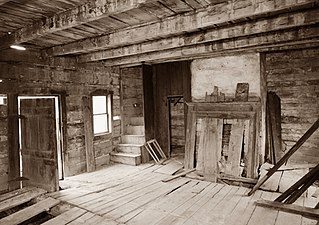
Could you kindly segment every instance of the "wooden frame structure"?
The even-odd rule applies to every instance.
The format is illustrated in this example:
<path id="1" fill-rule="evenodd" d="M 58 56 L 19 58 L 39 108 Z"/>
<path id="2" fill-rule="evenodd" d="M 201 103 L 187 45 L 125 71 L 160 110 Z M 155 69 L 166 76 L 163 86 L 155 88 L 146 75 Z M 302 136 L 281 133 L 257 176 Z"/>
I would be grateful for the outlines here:
<path id="1" fill-rule="evenodd" d="M 202 102 L 198 103 L 190 102 L 191 103 L 186 103 L 188 107 L 186 134 L 185 155 L 185 160 L 184 165 L 185 169 L 192 169 L 195 165 L 195 150 L 196 128 L 196 122 L 198 118 L 232 119 L 241 119 L 249 121 L 248 154 L 247 177 L 252 178 L 257 176 L 256 166 L 258 163 L 258 155 L 256 151 L 257 140 L 256 135 L 259 131 L 260 124 L 259 123 L 260 114 L 259 107 L 260 106 L 259 102 L 230 102 L 214 103 Z M 209 180 L 216 180 L 216 170 L 217 164 L 216 157 L 212 154 L 204 150 L 205 160 L 208 163 L 204 163 L 204 177 Z M 221 138 L 216 138 L 214 142 L 216 141 L 217 146 L 221 146 Z"/>
<path id="2" fill-rule="evenodd" d="M 157 164 L 159 164 L 166 160 L 167 158 L 160 146 L 156 140 L 157 139 L 153 139 L 146 142 L 145 146 L 147 150 L 153 159 Z"/>

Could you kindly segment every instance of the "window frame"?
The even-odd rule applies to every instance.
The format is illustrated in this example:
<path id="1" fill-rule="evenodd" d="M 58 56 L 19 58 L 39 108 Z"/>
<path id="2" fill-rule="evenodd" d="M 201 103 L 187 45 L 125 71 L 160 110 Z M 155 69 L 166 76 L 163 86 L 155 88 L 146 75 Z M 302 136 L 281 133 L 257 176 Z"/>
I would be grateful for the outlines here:
<path id="1" fill-rule="evenodd" d="M 94 137 L 108 134 L 112 133 L 112 109 L 113 93 L 109 91 L 101 90 L 97 90 L 91 94 L 91 100 L 92 112 L 91 110 L 92 116 L 92 129 L 93 135 Z M 97 96 L 102 96 L 106 97 L 106 112 L 104 113 L 98 113 L 94 114 L 94 108 L 93 110 L 94 105 L 93 98 Z M 101 115 L 106 115 L 106 119 L 107 123 L 106 126 L 107 130 L 105 131 L 99 132 L 95 132 L 94 121 L 94 117 Z"/>

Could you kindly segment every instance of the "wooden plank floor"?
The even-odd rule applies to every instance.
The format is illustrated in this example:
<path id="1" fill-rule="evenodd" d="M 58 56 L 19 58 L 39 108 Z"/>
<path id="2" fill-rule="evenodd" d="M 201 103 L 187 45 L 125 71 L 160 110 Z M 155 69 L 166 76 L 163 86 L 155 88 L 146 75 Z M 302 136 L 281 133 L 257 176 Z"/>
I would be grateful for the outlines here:
<path id="1" fill-rule="evenodd" d="M 117 224 L 142 225 L 159 224 L 166 225 L 170 224 L 201 225 L 233 225 L 302 225 L 316 224 L 318 222 L 304 217 L 257 206 L 254 203 L 259 199 L 274 200 L 279 194 L 258 190 L 251 196 L 246 196 L 250 189 L 236 186 L 214 183 L 187 178 L 179 178 L 166 183 L 161 180 L 171 176 L 155 171 L 160 171 L 161 165 L 145 164 L 137 167 L 118 164 L 94 172 L 71 177 L 60 184 L 70 188 L 48 195 L 61 201 L 65 201 L 87 212 L 79 214 L 78 218 L 74 219 L 70 224 L 90 224 L 97 220 L 102 224 Z M 299 199 L 296 204 L 314 207 L 318 200 L 310 197 Z"/>
<path id="2" fill-rule="evenodd" d="M 19 224 L 59 203 L 67 202 L 72 206 L 57 216 L 48 220 L 43 224 L 76 225 L 100 224 L 111 225 L 123 224 L 134 225 L 148 225 L 152 224 L 163 225 L 173 224 L 196 225 L 306 225 L 316 225 L 317 221 L 300 216 L 267 208 L 256 206 L 255 203 L 258 199 L 273 200 L 280 194 L 258 190 L 251 196 L 246 196 L 250 189 L 243 187 L 234 186 L 182 177 L 166 182 L 161 181 L 172 176 L 163 172 L 172 166 L 146 164 L 134 167 L 126 165 L 115 164 L 101 170 L 70 177 L 59 184 L 67 189 L 53 193 L 46 194 L 41 201 L 26 208 L 0 219 L 0 224 Z M 46 191 L 34 188 L 25 188 L 20 190 L 5 194 L 0 196 L 0 209 L 6 210 L 42 194 Z M 295 204 L 311 207 L 315 206 L 318 202 L 317 198 L 309 197 L 299 198 Z"/>

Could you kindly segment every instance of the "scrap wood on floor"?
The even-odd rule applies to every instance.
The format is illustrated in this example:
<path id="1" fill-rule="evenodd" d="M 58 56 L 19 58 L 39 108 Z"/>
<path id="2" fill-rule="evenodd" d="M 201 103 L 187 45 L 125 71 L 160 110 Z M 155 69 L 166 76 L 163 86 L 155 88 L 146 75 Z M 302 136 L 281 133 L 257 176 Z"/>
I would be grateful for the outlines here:
<path id="1" fill-rule="evenodd" d="M 108 179 L 98 180 L 99 175 L 104 178 L 107 173 L 114 173 L 113 169 L 109 167 L 101 170 L 92 177 L 78 175 L 73 179 L 86 181 L 91 185 L 90 190 L 97 189 L 93 193 L 87 192 L 88 186 L 77 186 L 76 190 L 82 193 L 76 197 L 71 191 L 58 191 L 64 195 L 51 195 L 58 201 L 71 205 L 70 209 L 65 207 L 60 213 L 51 214 L 55 217 L 48 219 L 47 224 L 71 225 L 88 224 L 106 224 L 111 225 L 116 224 L 141 225 L 160 224 L 164 225 L 168 224 L 235 225 L 305 225 L 316 224 L 316 221 L 300 215 L 290 214 L 272 209 L 268 209 L 255 204 L 258 199 L 273 200 L 280 194 L 258 190 L 251 196 L 247 196 L 248 188 L 217 183 L 184 177 L 178 177 L 167 182 L 161 182 L 166 178 L 171 178 L 175 176 L 154 172 L 164 165 L 156 165 L 149 167 L 145 167 L 134 174 L 124 172 L 134 168 L 121 165 L 115 168 L 119 173 L 124 174 L 121 178 L 112 176 Z M 317 203 L 317 199 L 303 196 L 299 202 L 300 206 L 314 207 Z M 0 199 L 8 198 L 0 195 Z M 186 170 L 184 174 L 191 171 Z"/>
<path id="2" fill-rule="evenodd" d="M 153 172 L 161 173 L 169 175 L 173 175 L 183 168 L 183 163 L 180 162 L 173 159 L 169 159 L 171 160 L 166 161 L 163 166 Z"/>

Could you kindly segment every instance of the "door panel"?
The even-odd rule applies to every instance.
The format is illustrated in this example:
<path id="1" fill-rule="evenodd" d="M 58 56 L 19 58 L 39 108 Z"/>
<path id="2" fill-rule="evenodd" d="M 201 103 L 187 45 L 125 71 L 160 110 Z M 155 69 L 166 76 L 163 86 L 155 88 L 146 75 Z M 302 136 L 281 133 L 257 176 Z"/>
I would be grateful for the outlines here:
<path id="1" fill-rule="evenodd" d="M 23 186 L 27 186 L 29 185 L 43 188 L 49 191 L 54 191 L 58 190 L 57 153 L 57 147 L 55 113 L 55 100 L 52 98 L 45 99 L 44 97 L 40 99 L 21 99 L 20 102 L 21 126 L 21 144 L 22 166 L 22 175 L 29 180 L 23 182 Z"/>

